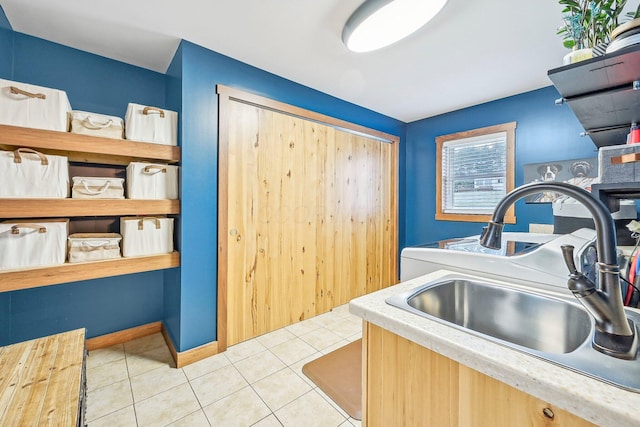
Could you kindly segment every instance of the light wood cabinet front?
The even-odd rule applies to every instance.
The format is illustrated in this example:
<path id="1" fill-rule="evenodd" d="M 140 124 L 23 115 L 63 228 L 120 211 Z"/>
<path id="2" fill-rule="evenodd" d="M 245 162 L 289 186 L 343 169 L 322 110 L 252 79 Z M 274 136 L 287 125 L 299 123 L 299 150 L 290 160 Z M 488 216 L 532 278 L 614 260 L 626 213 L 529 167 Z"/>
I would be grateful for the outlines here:
<path id="1" fill-rule="evenodd" d="M 395 283 L 397 275 L 397 204 L 396 199 L 397 141 L 392 143 L 269 107 L 231 100 L 224 104 L 222 118 L 228 132 L 221 137 L 221 158 L 227 171 L 221 179 L 227 210 L 219 216 L 225 219 L 222 264 L 226 267 L 227 327 L 227 341 L 230 345 L 322 313 L 353 298 Z"/>
<path id="2" fill-rule="evenodd" d="M 594 424 L 454 361 L 377 326 L 365 322 L 363 341 L 363 391 L 363 426 L 372 427 L 402 426 L 464 427 L 506 427 L 543 426 L 586 427 Z"/>

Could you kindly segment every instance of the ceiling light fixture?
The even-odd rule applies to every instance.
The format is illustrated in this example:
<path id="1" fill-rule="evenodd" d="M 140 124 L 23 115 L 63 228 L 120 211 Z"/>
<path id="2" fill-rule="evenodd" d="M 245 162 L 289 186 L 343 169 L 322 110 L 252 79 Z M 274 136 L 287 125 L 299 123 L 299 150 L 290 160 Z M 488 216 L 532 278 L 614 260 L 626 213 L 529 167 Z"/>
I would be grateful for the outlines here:
<path id="1" fill-rule="evenodd" d="M 394 43 L 410 35 L 431 20 L 444 6 L 447 0 L 366 0 L 351 16 L 346 23 L 342 35 L 343 41 L 349 50 L 356 52 L 366 52 L 378 49 Z"/>

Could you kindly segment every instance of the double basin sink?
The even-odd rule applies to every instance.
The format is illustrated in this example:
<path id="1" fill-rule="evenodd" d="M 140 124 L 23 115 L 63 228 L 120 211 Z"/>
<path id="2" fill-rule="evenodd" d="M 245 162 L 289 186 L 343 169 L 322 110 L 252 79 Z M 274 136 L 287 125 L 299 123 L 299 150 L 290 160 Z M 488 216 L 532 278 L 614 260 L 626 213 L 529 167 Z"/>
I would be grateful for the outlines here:
<path id="1" fill-rule="evenodd" d="M 492 282 L 485 279 L 480 280 L 452 275 L 435 280 L 410 291 L 390 297 L 385 301 L 389 304 L 407 311 L 545 360 L 594 378 L 631 391 L 640 392 L 640 358 L 629 360 L 618 359 L 598 352 L 592 346 L 595 324 L 585 310 L 570 295 L 553 297 L 548 295 Z M 640 325 L 640 315 L 630 310 L 626 310 L 627 317 L 636 325 Z"/>

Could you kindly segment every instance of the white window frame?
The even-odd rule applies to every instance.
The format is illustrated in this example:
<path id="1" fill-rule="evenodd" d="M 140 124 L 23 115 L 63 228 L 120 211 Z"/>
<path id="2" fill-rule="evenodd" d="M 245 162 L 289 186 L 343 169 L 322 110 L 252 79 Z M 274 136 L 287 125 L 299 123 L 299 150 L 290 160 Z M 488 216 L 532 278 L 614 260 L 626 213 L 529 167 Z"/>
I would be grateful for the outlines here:
<path id="1" fill-rule="evenodd" d="M 464 145 L 469 146 L 480 145 L 492 142 L 497 142 L 503 139 L 506 146 L 504 153 L 506 168 L 502 176 L 505 181 L 503 195 L 514 189 L 514 174 L 515 164 L 514 159 L 516 122 L 502 124 L 436 137 L 437 152 L 436 157 L 436 220 L 475 222 L 485 222 L 490 220 L 494 206 L 487 206 L 483 209 L 455 209 L 445 206 L 446 201 L 451 194 L 442 192 L 452 188 L 450 172 L 446 170 L 443 157 L 446 151 L 457 145 Z M 505 223 L 515 223 L 514 207 L 512 206 L 505 217 Z"/>

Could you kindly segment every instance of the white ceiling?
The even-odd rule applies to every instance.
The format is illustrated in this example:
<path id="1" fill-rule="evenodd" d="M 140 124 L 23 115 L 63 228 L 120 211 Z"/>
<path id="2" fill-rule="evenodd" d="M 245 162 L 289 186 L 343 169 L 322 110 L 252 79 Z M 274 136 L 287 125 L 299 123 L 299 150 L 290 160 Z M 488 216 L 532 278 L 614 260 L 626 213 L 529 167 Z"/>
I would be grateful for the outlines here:
<path id="1" fill-rule="evenodd" d="M 83 0 L 0 0 L 13 30 L 160 72 L 165 72 L 181 38 L 339 98 L 406 122 L 428 117 L 551 85 L 546 71 L 561 65 L 565 50 L 556 31 L 561 22 L 561 9 L 556 0 L 450 0 L 436 18 L 409 38 L 376 52 L 356 54 L 347 51 L 341 41 L 342 26 L 363 0 L 110 0 L 106 2 Z"/>

